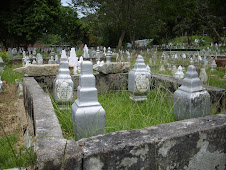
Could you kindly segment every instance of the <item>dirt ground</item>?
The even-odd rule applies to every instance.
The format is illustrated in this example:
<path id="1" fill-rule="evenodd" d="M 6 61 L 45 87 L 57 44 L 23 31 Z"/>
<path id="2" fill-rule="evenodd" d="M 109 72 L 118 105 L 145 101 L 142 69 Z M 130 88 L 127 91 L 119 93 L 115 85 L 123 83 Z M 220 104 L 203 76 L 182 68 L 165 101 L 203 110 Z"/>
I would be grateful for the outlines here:
<path id="1" fill-rule="evenodd" d="M 7 136 L 8 135 L 12 134 L 16 134 L 19 138 L 18 145 L 20 145 L 23 140 L 23 131 L 20 124 L 20 120 L 17 114 L 18 110 L 17 105 L 18 107 L 18 103 L 17 100 L 18 100 L 16 88 L 14 84 L 8 84 L 4 81 L 3 80 L 2 92 L 0 92 L 0 138 L 6 135 L 3 133 L 5 132 Z M 3 130 L 4 128 L 4 132 Z"/>

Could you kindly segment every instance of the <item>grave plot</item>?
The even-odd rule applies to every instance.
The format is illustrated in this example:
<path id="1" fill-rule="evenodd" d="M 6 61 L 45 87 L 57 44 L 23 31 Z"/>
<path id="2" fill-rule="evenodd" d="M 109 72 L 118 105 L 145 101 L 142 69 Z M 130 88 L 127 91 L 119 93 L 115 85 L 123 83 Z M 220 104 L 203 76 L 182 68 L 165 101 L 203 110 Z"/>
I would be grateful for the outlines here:
<path id="1" fill-rule="evenodd" d="M 98 101 L 105 110 L 106 118 L 105 134 L 85 139 L 79 140 L 76 143 L 73 132 L 73 123 L 70 111 L 61 109 L 52 97 L 52 103 L 48 95 L 44 92 L 36 81 L 46 83 L 42 84 L 50 89 L 55 76 L 47 75 L 35 76 L 35 79 L 31 77 L 24 78 L 24 84 L 25 104 L 28 118 L 30 116 L 30 126 L 34 125 L 30 135 L 35 135 L 37 139 L 37 152 L 38 166 L 43 168 L 50 167 L 59 168 L 62 164 L 61 160 L 63 155 L 65 155 L 64 167 L 77 167 L 82 166 L 93 167 L 90 163 L 94 159 L 98 161 L 106 167 L 120 165 L 124 165 L 124 158 L 128 158 L 132 156 L 136 159 L 146 164 L 151 161 L 146 154 L 138 158 L 136 154 L 137 147 L 143 150 L 149 154 L 153 154 L 151 145 L 158 150 L 159 155 L 164 161 L 164 153 L 161 151 L 166 147 L 161 144 L 161 141 L 166 144 L 173 139 L 177 142 L 172 145 L 176 147 L 181 144 L 177 139 L 187 138 L 186 134 L 190 134 L 191 139 L 183 143 L 194 141 L 196 135 L 201 133 L 198 130 L 203 129 L 203 135 L 207 135 L 210 141 L 218 139 L 223 130 L 215 132 L 215 127 L 220 127 L 224 117 L 222 114 L 211 117 L 200 118 L 193 120 L 188 120 L 171 123 L 174 119 L 172 96 L 174 91 L 180 86 L 180 80 L 177 80 L 172 77 L 170 78 L 164 75 L 159 76 L 151 72 L 151 89 L 147 96 L 147 100 L 142 102 L 134 102 L 129 99 L 130 94 L 127 90 L 128 84 L 128 73 L 106 74 L 95 74 L 96 81 L 96 87 L 100 93 L 98 95 Z M 72 75 L 72 79 L 75 86 L 74 91 L 79 84 L 79 75 Z M 119 158 L 114 159 L 104 154 L 111 154 Z M 49 162 L 54 161 L 59 163 L 50 166 Z M 152 159 L 163 165 L 164 163 L 159 160 L 155 160 L 156 156 Z M 210 119 L 215 122 L 215 126 L 209 124 Z M 130 61 L 135 63 L 135 57 L 131 56 Z M 112 149 L 115 141 L 117 144 L 116 150 Z M 173 81 L 167 84 L 166 78 L 169 80 L 172 78 Z M 108 160 L 113 160 L 114 164 L 110 165 Z M 211 136 L 213 131 L 219 136 Z M 143 60 L 149 63 L 148 56 Z M 220 162 L 221 160 L 221 155 L 217 155 Z M 199 135 L 200 141 L 204 137 Z M 178 132 L 178 127 L 184 127 L 181 129 Z M 164 83 L 159 83 L 165 78 Z M 213 113 L 219 113 L 219 109 Z M 73 164 L 69 163 L 72 158 Z M 84 149 L 88 149 L 86 153 L 85 154 Z M 213 87 L 212 91 L 217 92 Z M 219 139 L 217 143 L 222 143 Z M 91 149 L 96 147 L 96 151 Z M 131 63 L 130 68 L 134 67 Z M 101 151 L 100 147 L 105 149 Z M 172 87 L 168 85 L 172 83 Z M 70 103 L 67 104 L 71 107 Z M 209 95 L 213 96 L 213 93 Z"/>

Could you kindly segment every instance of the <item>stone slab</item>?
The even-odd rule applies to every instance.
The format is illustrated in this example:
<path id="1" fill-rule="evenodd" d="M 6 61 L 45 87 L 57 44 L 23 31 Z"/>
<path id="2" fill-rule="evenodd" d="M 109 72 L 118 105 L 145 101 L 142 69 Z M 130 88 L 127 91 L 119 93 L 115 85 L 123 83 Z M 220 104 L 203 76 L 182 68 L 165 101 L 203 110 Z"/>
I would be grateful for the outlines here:
<path id="1" fill-rule="evenodd" d="M 14 69 L 13 71 L 20 73 L 25 74 L 29 76 L 53 76 L 57 74 L 58 72 L 59 64 L 52 64 L 36 65 L 31 65 L 31 64 L 25 67 L 22 67 Z"/>
<path id="2" fill-rule="evenodd" d="M 83 162 L 83 169 L 163 169 L 224 169 L 226 163 L 224 150 L 226 134 L 226 114 L 218 114 L 220 115 L 208 116 L 196 119 L 192 119 L 154 126 L 136 130 L 126 131 L 121 131 L 80 140 L 79 143 L 83 144 L 84 155 Z"/>
<path id="3" fill-rule="evenodd" d="M 124 73 L 129 71 L 130 67 L 130 63 L 126 62 L 113 62 L 109 63 L 104 63 L 104 64 L 99 66 L 94 69 L 95 70 L 101 73 L 105 74 L 120 73 Z"/>

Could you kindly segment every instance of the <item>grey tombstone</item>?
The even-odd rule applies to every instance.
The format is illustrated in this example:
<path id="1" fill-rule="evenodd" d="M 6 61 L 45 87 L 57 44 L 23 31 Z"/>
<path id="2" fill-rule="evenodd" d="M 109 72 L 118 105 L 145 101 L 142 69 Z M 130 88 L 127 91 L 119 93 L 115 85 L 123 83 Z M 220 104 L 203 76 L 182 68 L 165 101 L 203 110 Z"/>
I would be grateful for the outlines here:
<path id="1" fill-rule="evenodd" d="M 130 92 L 130 99 L 134 101 L 140 101 L 147 100 L 147 94 L 150 90 L 150 86 L 151 74 L 147 69 L 142 56 L 140 55 L 137 56 L 136 62 L 133 69 L 129 72 L 128 77 L 128 89 Z"/>
<path id="2" fill-rule="evenodd" d="M 0 73 L 2 73 L 4 69 L 4 65 L 5 65 L 3 60 L 0 55 Z"/>
<path id="3" fill-rule="evenodd" d="M 211 72 L 217 71 L 216 70 L 217 65 L 214 59 L 211 64 Z"/>
<path id="4" fill-rule="evenodd" d="M 105 124 L 105 111 L 102 107 L 100 103 L 98 101 L 98 95 L 97 90 L 95 86 L 95 78 L 93 74 L 93 67 L 92 62 L 88 61 L 83 61 L 81 64 L 81 73 L 79 77 L 79 85 L 77 89 L 77 99 L 73 104 L 71 109 L 72 111 L 72 116 L 74 133 L 76 140 L 83 138 L 105 133 L 104 132 Z"/>
<path id="5" fill-rule="evenodd" d="M 12 57 L 13 56 L 12 53 L 12 49 L 10 48 L 9 47 L 7 52 L 8 56 Z"/>
<path id="6" fill-rule="evenodd" d="M 60 64 L 58 73 L 54 82 L 54 89 L 53 87 L 54 93 L 54 98 L 57 103 L 61 103 L 65 104 L 69 102 L 72 102 L 73 98 L 73 90 L 74 84 L 71 78 L 70 74 L 68 61 L 65 50 L 63 50 L 62 53 L 60 61 Z"/>
<path id="7" fill-rule="evenodd" d="M 175 78 L 179 80 L 183 79 L 184 77 L 183 69 L 182 66 L 179 66 L 175 74 L 174 75 Z"/>
<path id="8" fill-rule="evenodd" d="M 2 85 L 3 83 L 1 79 L 1 75 L 0 78 L 0 93 L 2 90 Z"/>
<path id="9" fill-rule="evenodd" d="M 12 49 L 12 54 L 13 58 L 17 58 L 18 57 L 17 53 L 17 49 L 15 48 Z"/>
<path id="10" fill-rule="evenodd" d="M 181 86 L 175 91 L 174 96 L 174 116 L 176 120 L 181 120 L 185 119 L 201 117 L 204 116 L 209 115 L 210 109 L 210 96 L 208 92 L 203 88 L 197 72 L 195 66 L 191 65 L 190 64 L 185 75 L 185 77 L 182 82 L 182 86 Z"/>
<path id="11" fill-rule="evenodd" d="M 205 68 L 201 68 L 200 70 L 200 74 L 199 77 L 202 83 L 205 84 L 207 83 L 208 78 L 207 74 L 205 70 Z"/>
<path id="12" fill-rule="evenodd" d="M 106 56 L 106 63 L 110 63 L 111 61 L 111 57 L 112 55 L 110 47 L 108 47 L 108 50 Z"/>
<path id="13" fill-rule="evenodd" d="M 43 65 L 43 58 L 41 54 L 39 53 L 38 52 L 36 59 L 37 57 L 37 64 L 39 65 Z"/>

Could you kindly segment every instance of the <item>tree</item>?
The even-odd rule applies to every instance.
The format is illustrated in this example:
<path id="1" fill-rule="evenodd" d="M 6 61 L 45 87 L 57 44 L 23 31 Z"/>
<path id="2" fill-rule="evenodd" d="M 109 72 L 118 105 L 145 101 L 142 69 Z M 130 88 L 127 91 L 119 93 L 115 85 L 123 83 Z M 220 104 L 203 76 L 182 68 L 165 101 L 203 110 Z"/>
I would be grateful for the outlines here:
<path id="1" fill-rule="evenodd" d="M 26 46 L 30 44 L 34 44 L 38 38 L 42 36 L 43 33 L 49 33 L 54 30 L 56 25 L 55 21 L 57 21 L 59 16 L 60 4 L 60 0 L 23 0 L 17 1 L 11 0 L 7 0 L 0 8 L 0 40 L 6 48 L 11 47 Z"/>
<path id="2" fill-rule="evenodd" d="M 58 32 L 64 40 L 66 42 L 67 42 L 72 45 L 76 45 L 80 43 L 86 43 L 88 42 L 89 32 L 89 27 L 79 19 L 76 11 L 74 8 L 67 6 L 62 6 L 61 8 L 61 12 L 60 21 L 58 27 L 59 27 Z"/>

